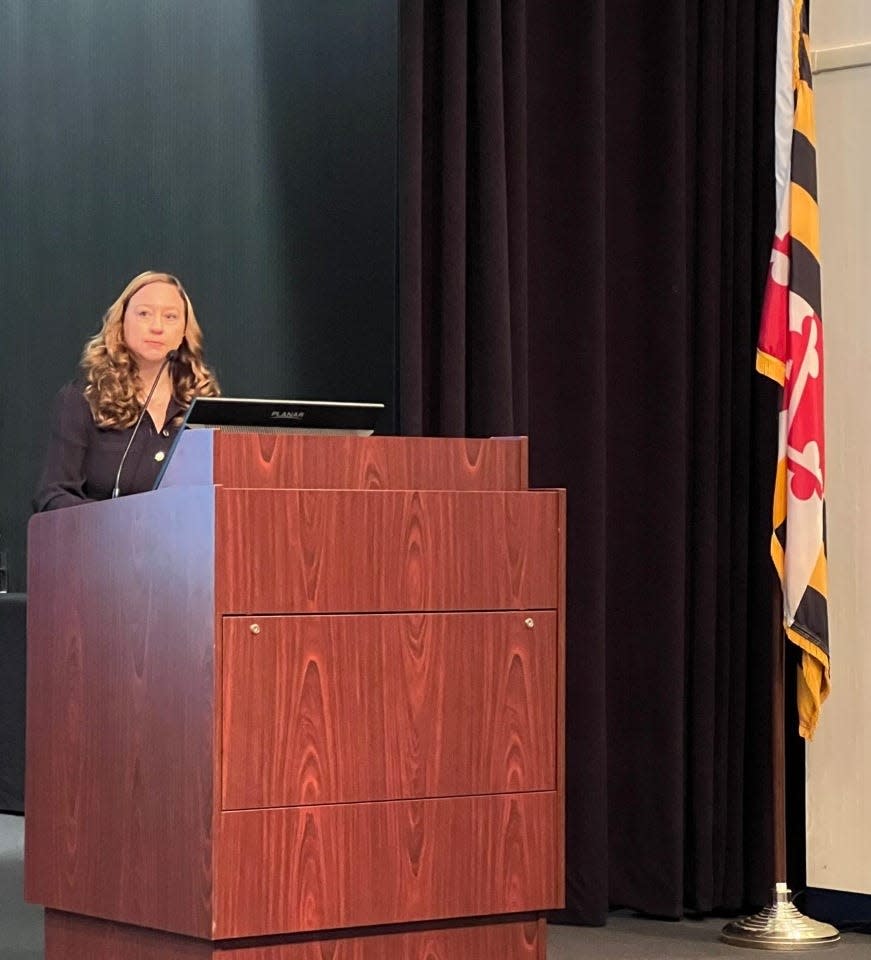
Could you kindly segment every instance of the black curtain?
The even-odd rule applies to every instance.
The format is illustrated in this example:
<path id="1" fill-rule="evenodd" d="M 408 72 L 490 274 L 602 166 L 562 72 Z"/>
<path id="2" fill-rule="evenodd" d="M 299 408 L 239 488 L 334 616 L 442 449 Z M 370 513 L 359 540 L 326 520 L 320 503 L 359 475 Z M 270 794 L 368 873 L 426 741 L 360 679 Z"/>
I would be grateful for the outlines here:
<path id="1" fill-rule="evenodd" d="M 443 3 L 413 1 L 400 3 L 400 156 L 399 335 L 402 345 L 399 368 L 402 427 L 406 434 L 484 436 L 528 432 L 527 343 L 527 249 L 526 26 L 524 4 L 489 0 Z"/>
<path id="2" fill-rule="evenodd" d="M 773 878 L 770 722 L 772 576 L 766 550 L 775 449 L 775 394 L 753 371 L 754 344 L 773 223 L 773 71 L 777 0 L 556 1 L 524 4 L 523 0 L 409 1 L 400 5 L 400 416 L 403 433 L 445 434 L 530 433 L 533 484 L 568 488 L 567 919 L 601 923 L 610 906 L 626 906 L 659 916 L 756 906 L 766 901 Z"/>

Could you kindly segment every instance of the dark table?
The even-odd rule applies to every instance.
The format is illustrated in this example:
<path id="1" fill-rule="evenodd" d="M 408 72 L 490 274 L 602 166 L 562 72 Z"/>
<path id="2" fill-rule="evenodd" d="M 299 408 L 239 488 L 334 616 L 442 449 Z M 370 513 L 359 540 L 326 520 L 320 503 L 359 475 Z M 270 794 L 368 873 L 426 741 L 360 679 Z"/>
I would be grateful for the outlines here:
<path id="1" fill-rule="evenodd" d="M 0 594 L 0 812 L 24 812 L 24 803 L 26 648 L 26 594 Z"/>

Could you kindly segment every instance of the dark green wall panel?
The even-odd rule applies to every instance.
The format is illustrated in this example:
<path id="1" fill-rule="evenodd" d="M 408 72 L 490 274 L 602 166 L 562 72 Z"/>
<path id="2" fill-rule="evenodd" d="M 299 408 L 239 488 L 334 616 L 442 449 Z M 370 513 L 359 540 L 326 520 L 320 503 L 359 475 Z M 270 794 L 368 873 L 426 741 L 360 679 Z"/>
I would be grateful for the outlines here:
<path id="1" fill-rule="evenodd" d="M 101 314 L 129 278 L 147 267 L 175 272 L 185 281 L 206 334 L 207 354 L 229 395 L 380 400 L 390 405 L 380 429 L 394 430 L 397 15 L 395 0 L 150 0 L 8 0 L 0 5 L 0 465 L 0 535 L 12 551 L 12 587 L 23 588 L 25 524 L 44 446 L 48 409 L 55 390 L 73 375 L 82 343 L 98 326 Z"/>

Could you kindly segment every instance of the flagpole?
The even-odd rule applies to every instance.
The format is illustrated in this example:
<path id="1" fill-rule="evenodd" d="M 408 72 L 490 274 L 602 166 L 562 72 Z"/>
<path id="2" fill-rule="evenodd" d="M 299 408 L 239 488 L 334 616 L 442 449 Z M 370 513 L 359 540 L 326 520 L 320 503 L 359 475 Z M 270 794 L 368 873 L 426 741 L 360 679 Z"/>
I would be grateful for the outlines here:
<path id="1" fill-rule="evenodd" d="M 836 944 L 840 936 L 833 926 L 808 919 L 792 905 L 786 879 L 786 810 L 785 645 L 788 639 L 802 647 L 803 667 L 798 709 L 802 736 L 811 737 L 829 686 L 823 400 L 822 325 L 813 86 L 808 45 L 809 22 L 807 0 L 778 0 L 774 117 L 775 143 L 776 224 L 757 345 L 756 369 L 783 388 L 778 416 L 778 459 L 772 506 L 771 554 L 780 584 L 772 589 L 772 704 L 771 733 L 774 891 L 772 904 L 760 913 L 725 925 L 720 938 L 732 945 L 786 951 Z M 794 524 L 805 536 L 791 534 Z"/>
<path id="2" fill-rule="evenodd" d="M 786 952 L 811 949 L 838 944 L 841 935 L 834 926 L 810 919 L 800 912 L 791 901 L 787 880 L 785 676 L 786 664 L 786 638 L 783 626 L 783 602 L 779 583 L 773 577 L 771 639 L 772 649 L 771 698 L 771 730 L 773 831 L 772 836 L 774 884 L 771 903 L 759 913 L 730 922 L 722 930 L 720 939 L 729 945 Z"/>
<path id="3" fill-rule="evenodd" d="M 783 627 L 783 603 L 779 581 L 772 575 L 772 622 L 771 626 L 772 662 L 771 727 L 773 830 L 773 864 L 776 883 L 787 880 L 786 778 L 785 689 L 785 651 L 786 639 Z"/>

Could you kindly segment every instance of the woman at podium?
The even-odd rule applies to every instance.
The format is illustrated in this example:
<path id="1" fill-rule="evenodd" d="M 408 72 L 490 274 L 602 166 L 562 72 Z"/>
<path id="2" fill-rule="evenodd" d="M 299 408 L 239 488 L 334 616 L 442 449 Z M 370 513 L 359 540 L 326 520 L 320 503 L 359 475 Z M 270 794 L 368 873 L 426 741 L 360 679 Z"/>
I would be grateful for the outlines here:
<path id="1" fill-rule="evenodd" d="M 34 505 L 36 511 L 49 510 L 151 489 L 188 406 L 196 396 L 219 396 L 217 380 L 203 360 L 202 333 L 189 298 L 180 281 L 170 274 L 147 271 L 131 280 L 105 314 L 100 332 L 84 345 L 80 377 L 62 388 L 56 398 L 45 465 Z"/>

